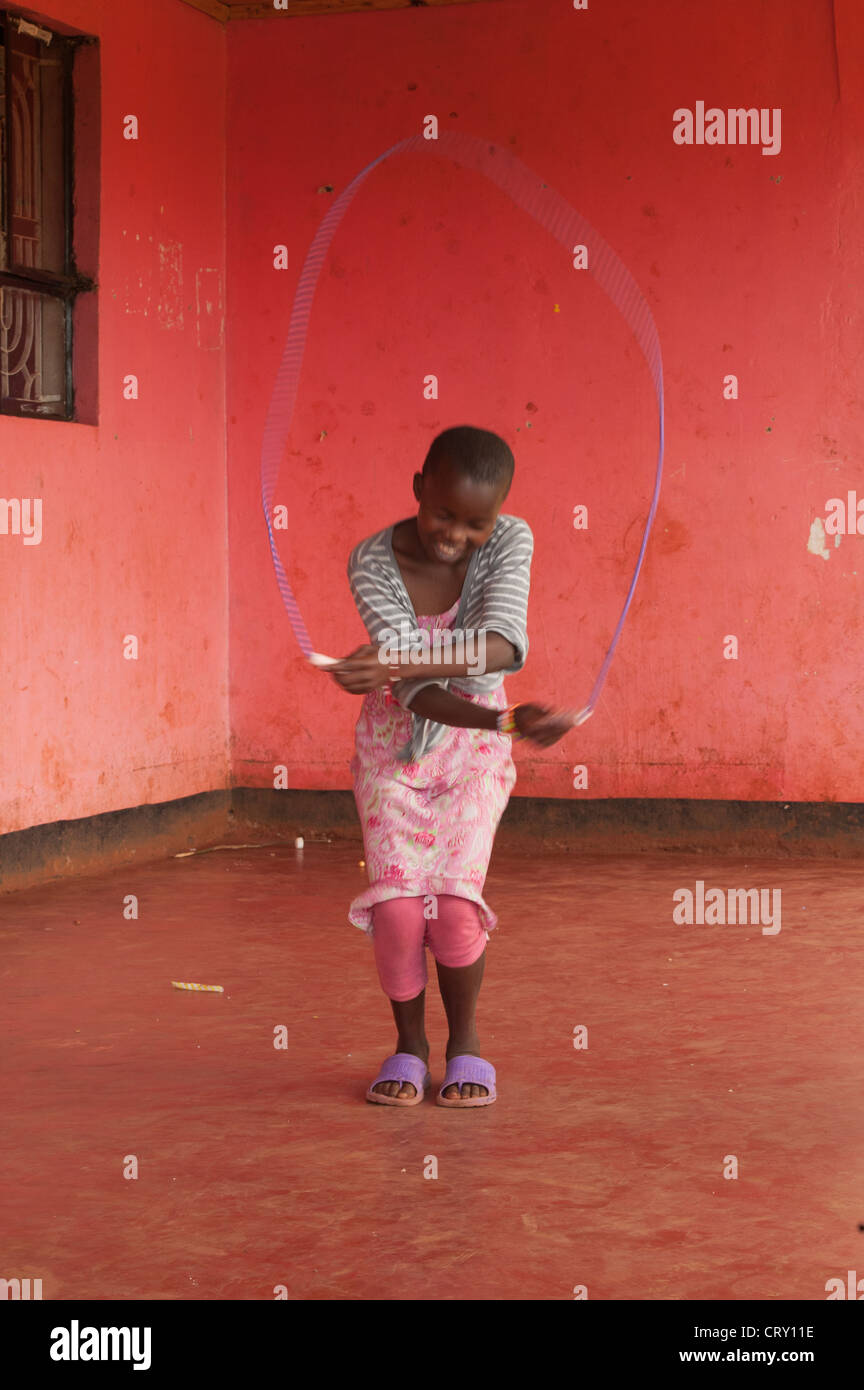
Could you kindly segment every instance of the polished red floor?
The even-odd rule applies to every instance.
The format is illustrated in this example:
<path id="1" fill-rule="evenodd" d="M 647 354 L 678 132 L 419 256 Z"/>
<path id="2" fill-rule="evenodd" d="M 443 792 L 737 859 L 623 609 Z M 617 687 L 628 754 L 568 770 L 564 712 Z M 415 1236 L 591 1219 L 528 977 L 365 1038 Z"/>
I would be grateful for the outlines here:
<path id="1" fill-rule="evenodd" d="M 0 1001 L 4 1079 L 2 1276 L 42 1278 L 44 1299 L 271 1299 L 280 1284 L 291 1299 L 572 1299 L 578 1285 L 594 1300 L 826 1299 L 825 1281 L 864 1267 L 864 1121 L 862 1117 L 863 866 L 853 861 L 602 858 L 496 849 L 486 892 L 501 921 L 490 945 L 479 1011 L 480 1041 L 498 1071 L 499 1100 L 490 1108 L 449 1112 L 431 1101 L 409 1111 L 369 1105 L 362 1096 L 396 1038 L 365 934 L 346 923 L 346 904 L 364 881 L 359 845 L 310 843 L 304 848 L 224 850 L 47 886 L 0 899 Z M 672 893 L 701 879 L 710 886 L 782 889 L 782 931 L 766 936 L 759 926 L 674 925 Z M 429 1028 L 433 1082 L 442 1080 L 446 1028 L 430 957 Z M 224 985 L 225 995 L 176 992 L 172 979 Z M 138 897 L 138 920 L 123 917 L 129 894 Z M 572 1046 L 578 1026 L 587 1027 L 588 1050 Z M 139 1177 L 123 1178 L 134 1155 Z M 272 1045 L 284 1026 L 287 1049 Z"/>

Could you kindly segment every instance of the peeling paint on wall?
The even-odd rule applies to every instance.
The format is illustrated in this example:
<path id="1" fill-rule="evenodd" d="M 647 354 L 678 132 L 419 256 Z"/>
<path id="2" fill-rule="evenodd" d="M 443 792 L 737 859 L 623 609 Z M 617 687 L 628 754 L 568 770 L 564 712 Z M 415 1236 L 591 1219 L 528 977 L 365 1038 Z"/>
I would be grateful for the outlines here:
<path id="1" fill-rule="evenodd" d="M 152 295 L 151 284 L 152 277 L 148 268 L 139 269 L 141 262 L 141 249 L 132 244 L 141 240 L 141 233 L 135 233 L 133 237 L 126 229 L 122 229 L 124 263 L 126 270 L 123 283 L 122 302 L 123 311 L 127 314 L 141 314 L 145 317 L 149 316 Z M 152 234 L 149 239 L 153 240 Z"/>
<path id="2" fill-rule="evenodd" d="M 224 319 L 221 275 L 218 269 L 203 267 L 196 271 L 196 326 L 198 346 L 206 350 L 220 350 L 224 344 Z"/>
<path id="3" fill-rule="evenodd" d="M 158 315 L 160 326 L 167 328 L 183 328 L 182 278 L 182 243 L 170 240 L 165 243 L 159 243 L 159 294 Z"/>
<path id="4" fill-rule="evenodd" d="M 808 552 L 816 555 L 820 555 L 827 561 L 830 557 L 830 552 L 827 548 L 825 532 L 822 519 L 818 517 L 811 524 L 807 548 Z M 835 539 L 835 547 L 839 539 L 839 535 Z"/>

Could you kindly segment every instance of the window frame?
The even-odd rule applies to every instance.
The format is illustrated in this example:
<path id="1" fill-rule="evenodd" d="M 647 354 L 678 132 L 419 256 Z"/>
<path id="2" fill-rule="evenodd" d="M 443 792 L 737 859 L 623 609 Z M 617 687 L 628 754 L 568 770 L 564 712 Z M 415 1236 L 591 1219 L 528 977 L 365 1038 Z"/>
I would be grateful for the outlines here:
<path id="1" fill-rule="evenodd" d="M 0 285 L 45 294 L 62 302 L 64 310 L 64 354 L 65 410 L 48 412 L 39 410 L 38 403 L 13 402 L 0 398 L 0 418 L 34 419 L 75 422 L 74 339 L 74 308 L 78 294 L 96 291 L 96 281 L 78 271 L 75 258 L 74 196 L 75 190 L 75 120 L 74 65 L 76 48 L 96 42 L 92 38 L 61 33 L 40 21 L 37 26 L 49 31 L 62 56 L 62 97 L 63 145 L 62 162 L 64 229 L 64 273 L 13 265 L 12 252 L 10 187 L 12 183 L 13 163 L 11 84 L 12 69 L 11 56 L 12 25 L 19 19 L 36 22 L 0 4 L 0 40 L 4 47 L 4 88 L 7 138 L 0 174 L 2 189 L 0 213 L 7 252 L 7 267 L 0 267 Z"/>

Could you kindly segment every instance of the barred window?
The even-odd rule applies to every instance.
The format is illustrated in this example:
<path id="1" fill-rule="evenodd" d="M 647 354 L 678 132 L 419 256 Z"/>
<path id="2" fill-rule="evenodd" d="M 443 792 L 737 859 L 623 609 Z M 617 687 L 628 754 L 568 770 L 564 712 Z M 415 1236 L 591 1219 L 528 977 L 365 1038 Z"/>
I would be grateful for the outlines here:
<path id="1" fill-rule="evenodd" d="M 73 63 L 79 39 L 50 30 L 0 9 L 0 414 L 74 420 L 75 396 L 73 339 L 76 297 L 94 292 L 94 281 L 77 271 L 73 224 L 74 132 Z"/>

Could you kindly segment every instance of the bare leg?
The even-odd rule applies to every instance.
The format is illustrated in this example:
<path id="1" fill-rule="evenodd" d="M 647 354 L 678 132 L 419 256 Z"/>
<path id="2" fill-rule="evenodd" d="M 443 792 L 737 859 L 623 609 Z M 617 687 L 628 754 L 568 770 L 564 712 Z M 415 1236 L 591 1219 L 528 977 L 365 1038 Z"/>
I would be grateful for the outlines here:
<path id="1" fill-rule="evenodd" d="M 413 999 L 408 1001 L 390 1000 L 398 1032 L 397 1044 L 394 1051 L 410 1053 L 419 1057 L 428 1064 L 429 1046 L 425 1031 L 425 989 Z M 380 1083 L 373 1088 L 375 1092 L 394 1097 L 409 1098 L 416 1095 L 416 1088 L 409 1082 L 390 1081 Z"/>
<path id="2" fill-rule="evenodd" d="M 484 971 L 486 949 L 473 964 L 461 967 L 447 967 L 436 961 L 439 983 L 449 1026 L 449 1036 L 445 1059 L 464 1054 L 481 1056 L 476 1029 L 476 1006 Z M 466 1082 L 462 1084 L 461 1098 L 478 1098 L 489 1094 L 485 1086 Z M 460 1089 L 456 1084 L 446 1087 L 443 1093 L 445 1099 L 460 1098 Z"/>

